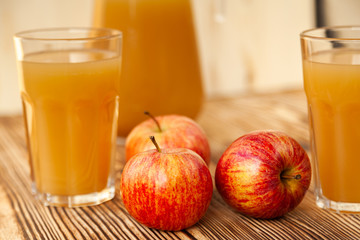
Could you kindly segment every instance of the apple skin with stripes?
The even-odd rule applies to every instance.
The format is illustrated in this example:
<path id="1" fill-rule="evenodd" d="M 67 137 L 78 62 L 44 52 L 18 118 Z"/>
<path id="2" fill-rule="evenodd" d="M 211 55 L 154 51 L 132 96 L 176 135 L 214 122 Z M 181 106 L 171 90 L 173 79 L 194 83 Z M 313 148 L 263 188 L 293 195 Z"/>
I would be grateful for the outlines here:
<path id="1" fill-rule="evenodd" d="M 272 130 L 264 130 L 260 131 L 255 131 L 244 135 L 234 141 L 226 150 L 221 157 L 217 165 L 215 173 L 215 178 L 216 188 L 226 203 L 241 213 L 254 218 L 269 219 L 280 217 L 297 207 L 304 197 L 309 187 L 311 180 L 311 166 L 308 155 L 298 142 L 284 133 Z"/>
<path id="2" fill-rule="evenodd" d="M 131 216 L 141 223 L 148 227 L 161 230 L 174 231 L 185 229 L 197 223 L 206 212 L 210 204 L 213 191 L 213 186 L 211 174 L 205 162 L 198 154 L 191 150 L 183 148 L 164 148 L 159 151 L 154 149 L 139 153 L 135 155 L 126 163 L 121 176 L 120 193 L 125 207 Z"/>
<path id="3" fill-rule="evenodd" d="M 206 134 L 200 125 L 193 120 L 185 116 L 173 114 L 174 115 L 164 115 L 153 117 L 144 121 L 136 126 L 129 134 L 126 139 L 125 146 L 126 161 L 136 154 L 147 150 L 154 149 L 154 144 L 149 140 L 149 136 L 154 136 L 159 144 L 160 148 L 187 148 L 194 151 L 201 156 L 208 166 L 210 162 L 210 148 Z"/>

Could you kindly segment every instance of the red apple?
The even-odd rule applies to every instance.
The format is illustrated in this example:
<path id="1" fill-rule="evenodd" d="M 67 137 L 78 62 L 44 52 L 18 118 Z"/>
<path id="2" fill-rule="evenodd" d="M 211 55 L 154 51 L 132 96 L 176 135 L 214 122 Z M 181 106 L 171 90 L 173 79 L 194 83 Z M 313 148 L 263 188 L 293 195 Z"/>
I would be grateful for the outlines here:
<path id="1" fill-rule="evenodd" d="M 294 209 L 302 200 L 310 184 L 311 178 L 311 165 L 307 154 L 297 141 L 281 132 L 269 130 L 270 131 L 258 131 L 247 134 L 239 138 L 232 143 L 222 155 L 217 165 L 215 176 L 216 187 L 219 193 L 228 204 L 242 213 L 249 216 L 257 218 L 269 219 L 279 217 Z"/>
<path id="2" fill-rule="evenodd" d="M 176 231 L 187 228 L 198 222 L 200 218 L 204 215 L 210 203 L 213 191 L 212 179 L 209 170 L 207 166 L 200 156 L 191 150 L 183 148 L 165 149 L 160 149 L 157 145 L 157 149 L 139 153 L 132 157 L 126 164 L 122 173 L 120 186 L 122 199 L 125 206 L 131 216 L 141 223 L 149 227 L 164 230 Z"/>
<path id="3" fill-rule="evenodd" d="M 151 135 L 155 136 L 160 148 L 187 148 L 194 151 L 201 156 L 209 166 L 210 160 L 210 149 L 208 141 L 204 131 L 202 129 L 195 121 L 187 117 L 179 115 L 168 115 L 153 117 L 147 112 L 144 112 L 149 115 L 151 118 L 139 124 L 131 131 L 127 137 L 125 145 L 126 157 L 126 161 L 136 154 L 147 150 L 154 149 L 154 146 L 148 137 Z"/>

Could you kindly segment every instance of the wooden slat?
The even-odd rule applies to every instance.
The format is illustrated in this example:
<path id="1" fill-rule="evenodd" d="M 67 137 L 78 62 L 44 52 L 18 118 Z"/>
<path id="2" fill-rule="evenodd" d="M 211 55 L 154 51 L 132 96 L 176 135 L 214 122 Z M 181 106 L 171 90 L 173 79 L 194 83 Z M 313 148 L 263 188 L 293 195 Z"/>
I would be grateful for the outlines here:
<path id="1" fill-rule="evenodd" d="M 318 208 L 315 203 L 312 186 L 301 204 L 293 211 L 281 218 L 272 220 L 259 220 L 244 216 L 227 206 L 215 188 L 212 202 L 205 216 L 194 226 L 180 232 L 166 232 L 147 228 L 135 221 L 127 212 L 123 205 L 118 190 L 115 197 L 112 201 L 97 206 L 71 209 L 58 207 L 45 207 L 35 200 L 31 195 L 27 151 L 24 136 L 23 122 L 21 116 L 0 117 L 0 239 L 360 239 L 360 215 L 352 214 L 339 214 Z M 246 133 L 254 130 L 269 129 L 277 129 L 285 132 L 300 142 L 305 149 L 309 152 L 309 139 L 307 119 L 306 100 L 302 91 L 267 95 L 252 95 L 231 99 L 219 99 L 207 101 L 198 120 L 208 135 L 212 152 L 212 160 L 210 166 L 210 171 L 213 177 L 217 161 L 228 146 L 237 138 Z M 118 144 L 116 168 L 117 172 L 116 179 L 118 189 L 119 181 L 124 163 L 124 147 Z"/>

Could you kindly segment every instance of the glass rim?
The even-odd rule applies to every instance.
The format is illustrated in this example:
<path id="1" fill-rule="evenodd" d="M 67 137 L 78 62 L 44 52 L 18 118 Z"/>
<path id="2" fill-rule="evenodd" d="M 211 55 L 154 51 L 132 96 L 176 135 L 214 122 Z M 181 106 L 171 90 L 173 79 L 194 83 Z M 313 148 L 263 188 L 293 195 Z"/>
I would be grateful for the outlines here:
<path id="1" fill-rule="evenodd" d="M 49 41 L 79 41 L 100 40 L 109 39 L 118 37 L 122 37 L 122 31 L 110 28 L 86 27 L 56 27 L 54 28 L 46 28 L 32 29 L 18 32 L 14 34 L 14 38 L 25 40 Z M 41 36 L 43 37 L 38 37 L 31 34 L 42 33 L 49 33 L 51 32 L 69 32 L 67 33 L 75 32 L 84 32 L 82 33 L 89 32 L 87 33 L 96 32 L 104 32 L 104 34 L 99 35 L 95 36 L 83 37 L 47 37 Z"/>
<path id="2" fill-rule="evenodd" d="M 323 31 L 330 30 L 358 30 L 360 33 L 360 25 L 345 25 L 343 26 L 332 26 L 318 27 L 305 30 L 300 33 L 300 38 L 307 38 L 317 40 L 340 40 L 345 41 L 343 40 L 350 41 L 360 41 L 360 37 L 326 37 L 316 36 L 311 33 L 313 33 L 320 30 L 325 30 Z"/>

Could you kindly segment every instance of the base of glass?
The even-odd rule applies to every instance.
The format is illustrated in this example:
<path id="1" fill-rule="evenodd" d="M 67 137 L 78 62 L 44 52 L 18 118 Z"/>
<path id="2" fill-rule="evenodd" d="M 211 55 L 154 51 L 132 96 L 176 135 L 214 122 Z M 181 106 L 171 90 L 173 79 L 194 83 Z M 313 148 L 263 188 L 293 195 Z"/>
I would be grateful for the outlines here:
<path id="1" fill-rule="evenodd" d="M 321 196 L 317 196 L 316 201 L 317 206 L 321 208 L 326 209 L 332 210 L 338 213 L 360 213 L 360 203 L 355 203 L 341 202 L 337 202 L 330 200 L 325 197 Z"/>
<path id="2" fill-rule="evenodd" d="M 70 207 L 68 208 L 79 207 L 90 206 L 97 205 L 112 199 L 115 195 L 115 186 L 109 187 L 101 191 L 87 194 L 71 196 L 55 195 L 47 193 L 40 193 L 36 188 L 35 183 L 32 187 L 32 191 L 35 196 L 39 201 L 43 203 L 44 206 L 49 206 Z"/>

